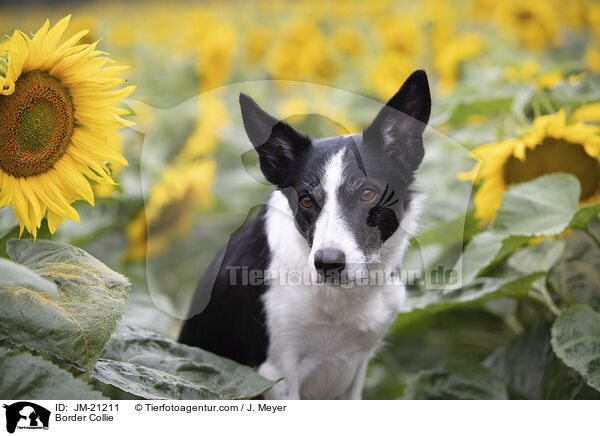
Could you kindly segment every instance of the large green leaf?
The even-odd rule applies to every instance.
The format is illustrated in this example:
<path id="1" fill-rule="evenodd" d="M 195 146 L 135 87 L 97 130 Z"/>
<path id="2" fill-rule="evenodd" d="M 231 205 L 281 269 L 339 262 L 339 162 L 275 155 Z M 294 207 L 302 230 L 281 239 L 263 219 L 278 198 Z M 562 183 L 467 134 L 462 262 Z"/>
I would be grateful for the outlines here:
<path id="1" fill-rule="evenodd" d="M 568 226 L 577 209 L 577 204 L 580 194 L 579 182 L 576 177 L 568 174 L 549 174 L 538 178 L 530 182 L 513 185 L 503 196 L 501 205 L 492 224 L 492 229 L 508 234 L 526 236 L 548 236 L 560 233 Z"/>
<path id="2" fill-rule="evenodd" d="M 475 236 L 467 246 L 456 268 L 463 271 L 463 283 L 467 283 L 474 279 L 488 268 L 496 264 L 525 244 L 530 239 L 537 236 L 551 236 L 559 233 L 568 227 L 576 213 L 580 189 L 578 180 L 574 176 L 566 174 L 550 174 L 525 183 L 518 184 L 511 187 L 504 193 L 501 205 L 489 229 Z"/>
<path id="3" fill-rule="evenodd" d="M 56 297 L 50 297 L 27 287 L 15 285 L 0 285 L 0 336 L 8 339 L 12 342 L 36 350 L 43 350 L 90 370 L 116 326 L 126 306 L 128 282 L 126 278 L 110 269 L 98 260 L 79 248 L 46 240 L 12 240 L 8 241 L 7 251 L 14 261 L 29 268 L 41 277 L 56 284 L 60 294 Z"/>
<path id="4" fill-rule="evenodd" d="M 600 391 L 600 315 L 587 306 L 577 305 L 564 310 L 552 326 L 552 346 L 557 356 L 568 366 L 574 369 L 583 376 L 587 383 L 595 389 Z"/>
<path id="5" fill-rule="evenodd" d="M 148 399 L 240 399 L 258 396 L 273 386 L 275 382 L 264 379 L 250 368 L 200 349 L 180 344 L 153 332 L 130 326 L 123 325 L 118 328 L 104 350 L 93 371 L 93 376 L 104 383 L 113 385 L 127 392 Z"/>
<path id="6" fill-rule="evenodd" d="M 482 366 L 469 363 L 454 363 L 445 365 L 438 369 L 423 371 L 409 381 L 405 389 L 404 399 L 475 399 L 479 400 L 492 399 L 498 400 L 508 398 L 506 389 L 501 379 Z"/>
<path id="7" fill-rule="evenodd" d="M 101 393 L 92 389 L 90 385 L 74 377 L 70 373 L 49 361 L 25 351 L 0 346 L 0 398 L 8 400 L 33 399 L 38 400 L 93 400 L 104 399 Z"/>
<path id="8" fill-rule="evenodd" d="M 498 349 L 484 361 L 484 365 L 502 379 L 513 396 L 517 398 L 534 399 L 541 399 L 543 395 L 545 372 L 553 357 L 550 341 L 549 325 L 543 324 L 538 324 L 531 329 L 523 333 L 507 344 Z"/>
<path id="9" fill-rule="evenodd" d="M 462 306 L 478 304 L 489 299 L 505 297 L 526 297 L 534 281 L 543 275 L 543 273 L 534 273 L 515 278 L 493 278 L 487 277 L 477 279 L 462 288 L 449 290 L 428 290 L 415 295 L 408 295 L 406 306 L 406 311 L 399 314 L 393 326 L 394 330 L 409 322 L 414 320 L 425 314 L 453 309 Z"/>

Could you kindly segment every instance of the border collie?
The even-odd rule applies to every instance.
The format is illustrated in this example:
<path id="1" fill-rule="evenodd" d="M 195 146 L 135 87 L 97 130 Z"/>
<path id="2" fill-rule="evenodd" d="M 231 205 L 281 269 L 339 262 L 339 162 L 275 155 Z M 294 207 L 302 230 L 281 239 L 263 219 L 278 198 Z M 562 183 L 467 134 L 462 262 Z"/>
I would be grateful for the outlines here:
<path id="1" fill-rule="evenodd" d="M 368 362 L 404 303 L 405 289 L 398 277 L 402 257 L 410 237 L 416 230 L 422 195 L 414 188 L 414 175 L 424 156 L 422 136 L 430 115 L 431 102 L 427 76 L 423 70 L 413 72 L 362 133 L 317 139 L 304 136 L 264 111 L 248 95 L 240 94 L 240 104 L 245 131 L 258 154 L 262 174 L 276 187 L 257 216 L 235 233 L 209 266 L 200 280 L 179 339 L 182 343 L 199 347 L 258 369 L 260 375 L 272 380 L 283 379 L 264 395 L 268 399 L 360 399 Z"/>

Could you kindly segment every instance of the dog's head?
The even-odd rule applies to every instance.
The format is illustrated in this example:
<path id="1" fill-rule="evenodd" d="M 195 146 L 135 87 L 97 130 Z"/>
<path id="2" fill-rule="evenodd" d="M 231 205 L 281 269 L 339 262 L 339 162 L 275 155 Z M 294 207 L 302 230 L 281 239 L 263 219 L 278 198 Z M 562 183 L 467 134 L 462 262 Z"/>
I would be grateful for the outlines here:
<path id="1" fill-rule="evenodd" d="M 258 152 L 260 167 L 266 179 L 278 187 L 287 198 L 291 209 L 295 214 L 296 227 L 311 249 L 307 264 L 320 276 L 334 283 L 345 282 L 365 275 L 371 265 L 385 263 L 383 258 L 393 256 L 401 240 L 407 240 L 403 224 L 409 219 L 414 175 L 424 156 L 422 135 L 430 115 L 431 104 L 428 80 L 424 71 L 418 70 L 411 74 L 396 94 L 389 100 L 362 134 L 347 135 L 328 138 L 312 139 L 295 131 L 291 126 L 267 114 L 248 95 L 240 94 L 240 103 L 244 125 L 249 138 Z"/>

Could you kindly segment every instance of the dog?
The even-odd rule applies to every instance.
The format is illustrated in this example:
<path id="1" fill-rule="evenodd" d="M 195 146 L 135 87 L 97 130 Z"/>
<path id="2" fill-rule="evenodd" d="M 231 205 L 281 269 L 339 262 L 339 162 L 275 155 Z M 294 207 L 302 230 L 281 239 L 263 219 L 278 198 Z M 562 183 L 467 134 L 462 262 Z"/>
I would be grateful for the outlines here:
<path id="1" fill-rule="evenodd" d="M 242 93 L 239 98 L 244 128 L 258 155 L 260 168 L 265 178 L 276 187 L 258 214 L 234 234 L 208 267 L 199 282 L 179 338 L 180 343 L 198 347 L 258 369 L 259 374 L 270 380 L 281 380 L 265 394 L 265 399 L 361 399 L 367 365 L 405 301 L 405 289 L 397 274 L 410 238 L 416 231 L 423 196 L 415 186 L 415 174 L 424 156 L 423 133 L 430 116 L 431 100 L 427 75 L 423 70 L 416 70 L 378 113 L 370 125 L 359 134 L 313 139 L 296 131 L 288 124 L 269 115 L 250 97 Z M 370 280 L 374 270 L 384 282 Z"/>

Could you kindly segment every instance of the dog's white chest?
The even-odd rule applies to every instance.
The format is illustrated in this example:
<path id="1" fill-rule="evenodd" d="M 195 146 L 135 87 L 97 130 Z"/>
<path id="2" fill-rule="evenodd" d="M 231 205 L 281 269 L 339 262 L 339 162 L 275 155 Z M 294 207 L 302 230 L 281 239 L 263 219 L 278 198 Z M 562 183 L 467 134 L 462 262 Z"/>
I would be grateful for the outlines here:
<path id="1" fill-rule="evenodd" d="M 333 399 L 344 395 L 348 390 L 393 320 L 403 299 L 404 290 L 399 287 L 360 289 L 348 289 L 313 286 L 288 286 L 272 286 L 264 297 L 270 340 L 268 361 L 261 372 L 268 377 L 269 370 L 285 374 L 294 373 L 300 397 L 306 399 Z"/>

